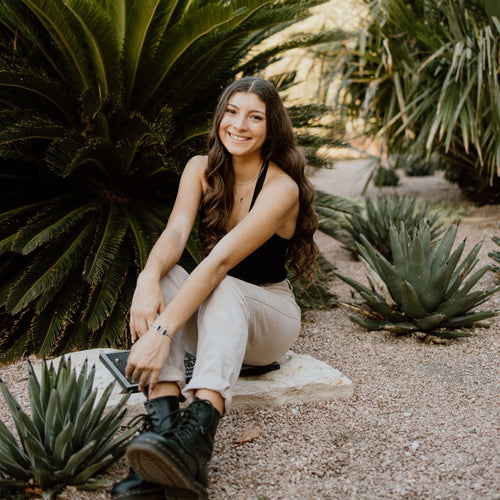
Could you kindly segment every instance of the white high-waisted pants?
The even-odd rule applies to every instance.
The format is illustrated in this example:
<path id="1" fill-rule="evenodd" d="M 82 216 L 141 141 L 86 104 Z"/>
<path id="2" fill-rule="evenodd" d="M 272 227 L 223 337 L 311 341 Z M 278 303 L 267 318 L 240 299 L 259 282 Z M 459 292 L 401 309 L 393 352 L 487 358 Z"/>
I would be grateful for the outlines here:
<path id="1" fill-rule="evenodd" d="M 232 398 L 232 389 L 238 378 L 242 364 L 257 365 L 265 365 L 273 362 L 287 352 L 299 334 L 301 314 L 288 281 L 258 286 L 227 275 L 217 286 L 183 327 L 175 334 L 167 360 L 160 374 L 159 381 L 177 382 L 185 397 L 192 399 L 195 389 L 209 389 L 220 393 L 225 401 L 225 412 L 229 411 Z M 187 272 L 176 264 L 161 281 L 161 287 L 167 302 L 171 301 L 188 276 Z M 192 378 L 189 383 L 185 385 L 184 356 L 185 350 L 197 356 Z"/>

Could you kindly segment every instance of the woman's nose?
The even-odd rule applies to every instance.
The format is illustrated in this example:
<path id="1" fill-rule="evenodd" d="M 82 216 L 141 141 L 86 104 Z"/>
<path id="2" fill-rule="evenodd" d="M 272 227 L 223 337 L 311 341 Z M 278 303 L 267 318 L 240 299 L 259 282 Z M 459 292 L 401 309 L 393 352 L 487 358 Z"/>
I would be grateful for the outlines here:
<path id="1" fill-rule="evenodd" d="M 242 130 L 246 129 L 246 118 L 243 116 L 237 116 L 234 123 L 235 128 L 239 129 L 237 130 Z"/>

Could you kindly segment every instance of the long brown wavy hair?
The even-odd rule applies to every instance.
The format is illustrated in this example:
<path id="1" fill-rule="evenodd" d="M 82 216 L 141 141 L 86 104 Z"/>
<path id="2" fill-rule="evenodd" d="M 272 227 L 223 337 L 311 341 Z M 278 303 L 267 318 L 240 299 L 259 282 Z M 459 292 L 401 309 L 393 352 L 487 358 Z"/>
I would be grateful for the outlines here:
<path id="1" fill-rule="evenodd" d="M 287 251 L 286 264 L 293 274 L 293 279 L 297 279 L 303 273 L 310 279 L 317 265 L 318 248 L 313 239 L 313 235 L 318 226 L 318 218 L 313 208 L 314 189 L 305 175 L 306 159 L 296 144 L 291 120 L 274 85 L 261 77 L 245 77 L 231 83 L 221 94 L 216 109 L 212 127 L 208 139 L 208 165 L 205 173 L 208 189 L 202 200 L 202 217 L 200 225 L 200 239 L 206 256 L 216 244 L 227 232 L 227 223 L 233 204 L 234 177 L 230 153 L 225 148 L 218 135 L 219 126 L 227 107 L 230 97 L 237 92 L 250 92 L 259 96 L 266 106 L 267 137 L 262 148 L 263 160 L 273 161 L 295 181 L 299 188 L 299 198 L 300 206 L 295 232 L 289 243 Z"/>

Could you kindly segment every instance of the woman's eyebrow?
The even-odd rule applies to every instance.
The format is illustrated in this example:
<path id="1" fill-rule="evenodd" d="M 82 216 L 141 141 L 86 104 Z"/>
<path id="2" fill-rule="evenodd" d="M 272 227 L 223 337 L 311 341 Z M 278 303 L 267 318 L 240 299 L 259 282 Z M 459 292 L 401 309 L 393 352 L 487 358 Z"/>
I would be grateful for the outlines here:
<path id="1" fill-rule="evenodd" d="M 259 113 L 265 115 L 265 112 L 261 110 L 257 109 L 253 110 L 251 110 L 248 112 L 253 113 Z M 229 102 L 228 101 L 228 105 L 233 107 L 239 110 L 240 108 L 236 105 Z"/>

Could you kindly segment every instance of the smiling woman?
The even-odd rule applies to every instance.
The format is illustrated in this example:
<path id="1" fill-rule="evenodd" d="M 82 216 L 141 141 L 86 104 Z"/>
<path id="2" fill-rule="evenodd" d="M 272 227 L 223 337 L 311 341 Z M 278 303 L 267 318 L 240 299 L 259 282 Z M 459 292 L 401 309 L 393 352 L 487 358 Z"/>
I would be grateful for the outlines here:
<path id="1" fill-rule="evenodd" d="M 184 169 L 174 207 L 165 229 L 150 253 L 145 267 L 139 276 L 131 307 L 130 326 L 133 344 L 126 371 L 150 397 L 145 406 L 152 422 L 151 431 L 140 435 L 129 445 L 127 456 L 134 470 L 112 490 L 113 498 L 139 498 L 140 492 L 147 491 L 150 498 L 163 498 L 164 490 L 186 490 L 200 498 L 206 498 L 207 465 L 212 453 L 214 438 L 219 419 L 230 410 L 233 388 L 243 364 L 268 365 L 288 350 L 298 336 L 301 316 L 288 279 L 288 268 L 311 275 L 316 262 L 317 248 L 313 240 L 318 219 L 312 207 L 314 190 L 305 176 L 305 158 L 296 146 L 291 122 L 275 87 L 263 78 L 245 77 L 232 83 L 220 96 L 209 138 L 209 155 L 192 157 Z M 204 260 L 189 274 L 177 265 L 199 211 Z M 183 355 L 186 349 L 197 356 L 192 378 L 186 386 Z M 179 411 L 179 399 L 185 397 L 192 401 L 186 409 Z"/>

